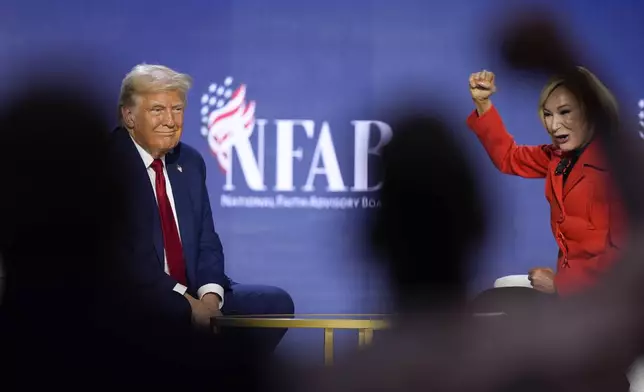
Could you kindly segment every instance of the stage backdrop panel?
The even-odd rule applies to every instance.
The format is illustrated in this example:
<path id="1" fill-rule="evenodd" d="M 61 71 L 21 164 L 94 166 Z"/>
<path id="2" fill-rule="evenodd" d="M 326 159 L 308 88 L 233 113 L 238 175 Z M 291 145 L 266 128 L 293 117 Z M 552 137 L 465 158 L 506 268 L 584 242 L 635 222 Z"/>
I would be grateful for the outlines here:
<path id="1" fill-rule="evenodd" d="M 377 1 L 218 0 L 214 1 L 94 1 L 68 0 L 64 2 L 5 0 L 0 11 L 0 72 L 7 88 L 14 65 L 44 51 L 68 50 L 71 62 L 85 73 L 95 71 L 110 101 L 105 110 L 114 111 L 121 78 L 137 62 L 161 63 L 194 76 L 194 87 L 189 96 L 184 141 L 197 148 L 205 158 L 215 226 L 224 244 L 228 272 L 238 282 L 280 285 L 293 295 L 298 312 L 317 313 L 370 312 L 385 309 L 388 291 L 365 253 L 359 229 L 365 215 L 376 208 L 378 150 L 393 134 L 384 109 L 409 102 L 406 91 L 414 91 L 420 105 L 427 96 L 427 111 L 439 107 L 463 121 L 454 130 L 478 170 L 496 219 L 487 245 L 475 256 L 479 264 L 472 274 L 472 292 L 489 287 L 497 276 L 526 272 L 531 266 L 554 266 L 557 250 L 551 236 L 543 181 L 514 178 L 498 174 L 473 136 L 463 126 L 472 107 L 467 88 L 468 75 L 483 68 L 496 71 L 499 90 L 494 99 L 507 125 L 520 144 L 549 142 L 535 111 L 541 81 L 527 81 L 505 69 L 489 51 L 485 35 L 494 30 L 508 2 L 498 0 L 433 2 L 421 0 Z M 589 3 L 579 0 L 546 2 L 593 54 L 595 70 L 623 94 L 624 113 L 644 120 L 644 56 L 639 48 L 644 32 L 644 3 L 634 0 Z M 290 333 L 287 340 L 313 339 L 313 333 Z M 450 261 L 432 259 L 432 249 L 427 249 L 427 263 Z M 95 58 L 83 63 L 84 55 Z"/>

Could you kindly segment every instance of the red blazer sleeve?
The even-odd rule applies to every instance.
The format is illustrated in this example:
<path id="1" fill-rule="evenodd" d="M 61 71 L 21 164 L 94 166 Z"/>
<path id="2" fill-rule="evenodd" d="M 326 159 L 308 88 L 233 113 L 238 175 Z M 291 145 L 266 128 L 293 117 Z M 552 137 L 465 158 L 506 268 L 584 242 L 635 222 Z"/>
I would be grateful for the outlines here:
<path id="1" fill-rule="evenodd" d="M 467 119 L 467 125 L 476 135 L 487 152 L 493 163 L 501 172 L 527 178 L 545 178 L 551 158 L 550 146 L 546 145 L 534 146 L 518 146 L 511 135 L 507 131 L 496 108 L 492 107 L 480 117 L 474 110 Z"/>
<path id="2" fill-rule="evenodd" d="M 608 209 L 609 217 L 609 231 L 606 240 L 605 251 L 601 254 L 584 261 L 583 267 L 574 272 L 569 268 L 561 268 L 554 277 L 555 286 L 559 295 L 564 296 L 572 294 L 594 286 L 608 271 L 619 258 L 625 239 L 627 224 L 621 204 L 614 192 L 611 192 L 611 198 Z"/>

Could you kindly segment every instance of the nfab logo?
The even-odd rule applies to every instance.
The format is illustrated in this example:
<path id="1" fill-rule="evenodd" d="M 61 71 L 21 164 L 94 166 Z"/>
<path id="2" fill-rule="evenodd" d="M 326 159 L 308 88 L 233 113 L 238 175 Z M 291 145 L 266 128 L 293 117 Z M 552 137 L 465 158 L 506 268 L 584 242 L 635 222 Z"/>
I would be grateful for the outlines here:
<path id="1" fill-rule="evenodd" d="M 316 121 L 312 119 L 270 119 L 256 118 L 256 102 L 246 98 L 247 88 L 244 83 L 234 87 L 232 77 L 227 77 L 222 84 L 211 84 L 201 100 L 202 133 L 226 177 L 220 201 L 222 207 L 270 208 L 319 208 L 324 209 L 369 208 L 380 206 L 377 198 L 366 195 L 379 189 L 381 185 L 380 181 L 371 179 L 369 171 L 381 148 L 388 143 L 392 135 L 391 127 L 382 121 L 370 120 L 349 121 L 353 132 L 352 167 L 353 180 L 349 185 L 345 179 L 349 173 L 344 173 L 337 156 L 331 126 L 327 121 Z M 312 147 L 298 146 L 296 141 L 304 137 Z M 265 159 L 267 155 L 274 156 L 274 161 Z M 267 154 L 267 146 L 275 150 Z M 235 155 L 240 165 L 234 165 Z M 305 174 L 300 177 L 295 175 L 301 172 Z M 267 176 L 268 169 L 274 171 Z M 317 181 L 321 176 L 324 181 Z"/>

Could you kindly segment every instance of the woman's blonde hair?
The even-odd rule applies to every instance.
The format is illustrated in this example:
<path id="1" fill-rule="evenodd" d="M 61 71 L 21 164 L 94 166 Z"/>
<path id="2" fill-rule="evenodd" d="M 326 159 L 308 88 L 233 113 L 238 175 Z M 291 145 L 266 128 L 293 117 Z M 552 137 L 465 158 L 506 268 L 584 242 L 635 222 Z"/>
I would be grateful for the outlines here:
<path id="1" fill-rule="evenodd" d="M 587 69 L 581 66 L 577 66 L 575 70 L 582 76 L 587 88 L 588 92 L 594 94 L 600 107 L 611 120 L 617 120 L 619 117 L 619 107 L 616 99 L 609 89 L 591 72 Z M 584 110 L 588 108 L 589 97 L 584 97 L 579 88 L 574 87 L 568 77 L 562 76 L 556 76 L 551 78 L 542 90 L 539 98 L 538 109 L 539 117 L 545 127 L 546 125 L 545 121 L 544 106 L 546 101 L 555 89 L 561 86 L 567 87 L 577 99 Z M 586 113 L 587 117 L 591 113 Z"/>

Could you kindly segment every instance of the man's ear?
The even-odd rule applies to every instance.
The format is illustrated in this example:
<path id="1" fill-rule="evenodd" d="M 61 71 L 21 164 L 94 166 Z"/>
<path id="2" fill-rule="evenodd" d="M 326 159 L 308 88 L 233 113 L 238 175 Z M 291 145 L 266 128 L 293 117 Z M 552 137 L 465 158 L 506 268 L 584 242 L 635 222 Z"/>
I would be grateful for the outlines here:
<path id="1" fill-rule="evenodd" d="M 121 107 L 121 115 L 123 119 L 124 124 L 129 128 L 133 128 L 135 123 L 135 117 L 133 112 L 133 108 L 128 106 L 125 106 Z"/>

